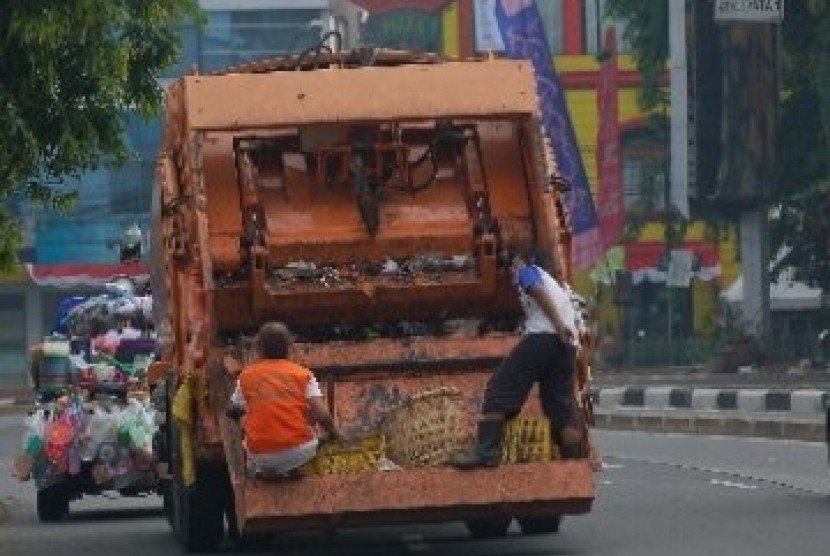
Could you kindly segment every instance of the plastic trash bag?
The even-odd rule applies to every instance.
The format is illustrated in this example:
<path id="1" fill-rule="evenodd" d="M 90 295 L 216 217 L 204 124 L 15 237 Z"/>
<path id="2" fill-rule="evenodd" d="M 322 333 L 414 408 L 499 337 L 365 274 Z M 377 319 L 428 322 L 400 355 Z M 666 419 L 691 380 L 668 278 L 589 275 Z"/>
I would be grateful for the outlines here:
<path id="1" fill-rule="evenodd" d="M 107 412 L 100 408 L 95 408 L 86 425 L 86 430 L 83 444 L 81 458 L 87 461 L 93 460 L 97 457 L 100 446 L 105 443 L 110 443 L 114 442 L 116 438 L 117 418 L 113 413 Z"/>
<path id="2" fill-rule="evenodd" d="M 46 415 L 41 409 L 27 417 L 24 424 L 25 430 L 22 446 L 24 453 L 33 459 L 36 459 L 42 456 L 44 450 L 45 442 Z"/>
<path id="3" fill-rule="evenodd" d="M 62 416 L 48 427 L 46 431 L 46 444 L 44 453 L 48 459 L 55 463 L 59 472 L 66 472 L 68 469 L 70 448 L 74 441 L 76 434 L 74 425 L 68 417 Z"/>

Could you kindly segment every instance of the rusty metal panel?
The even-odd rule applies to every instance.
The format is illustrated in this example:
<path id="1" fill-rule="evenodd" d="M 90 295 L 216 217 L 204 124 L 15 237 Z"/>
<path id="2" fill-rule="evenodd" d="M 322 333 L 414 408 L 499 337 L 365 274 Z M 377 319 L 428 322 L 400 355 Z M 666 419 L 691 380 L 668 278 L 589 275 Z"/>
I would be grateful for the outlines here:
<path id="1" fill-rule="evenodd" d="M 409 65 L 385 68 L 332 69 L 309 72 L 283 72 L 183 77 L 187 111 L 187 128 L 191 130 L 236 130 L 293 126 L 325 122 L 427 119 L 439 117 L 467 117 L 487 115 L 533 115 L 537 109 L 533 71 L 530 62 L 511 60 L 490 60 L 476 63 L 459 62 L 431 65 Z"/>
<path id="2" fill-rule="evenodd" d="M 275 531 L 453 520 L 486 516 L 545 515 L 589 512 L 594 496 L 593 470 L 588 460 L 511 464 L 492 469 L 461 471 L 446 466 L 332 475 L 309 475 L 293 480 L 262 480 L 244 476 L 238 426 L 223 417 L 220 422 L 241 527 L 246 531 Z M 413 340 L 412 345 L 390 341 L 318 345 L 300 345 L 294 354 L 305 362 L 322 364 L 332 358 L 352 371 L 344 375 L 326 364 L 320 374 L 339 428 L 358 434 L 377 430 L 383 415 L 417 393 L 444 388 L 457 389 L 461 394 L 462 436 L 470 441 L 487 379 L 498 359 L 484 360 L 480 356 L 503 354 L 516 339 L 509 335 L 489 339 L 451 338 L 442 342 Z M 527 415 L 541 415 L 535 390 L 522 412 Z M 423 372 L 416 363 L 431 360 L 444 362 L 429 372 Z M 362 350 L 365 367 L 353 360 Z M 466 361 L 466 365 L 452 370 L 453 361 Z M 377 367 L 382 361 L 389 365 L 386 369 Z"/>
<path id="3" fill-rule="evenodd" d="M 485 384 L 493 368 L 482 367 L 477 369 L 454 374 L 436 372 L 426 373 L 408 373 L 404 371 L 393 374 L 376 375 L 345 381 L 335 381 L 332 388 L 328 388 L 331 398 L 330 403 L 334 410 L 334 417 L 340 428 L 352 434 L 364 434 L 378 429 L 382 420 L 388 412 L 416 394 L 426 391 L 450 387 L 458 390 L 460 394 L 461 412 L 460 429 L 464 432 L 462 444 L 471 440 L 474 423 L 478 418 Z"/>
<path id="4" fill-rule="evenodd" d="M 491 469 L 464 471 L 444 467 L 372 472 L 332 476 L 307 476 L 297 480 L 271 481 L 248 479 L 236 492 L 237 507 L 243 531 L 276 531 L 303 528 L 318 528 L 453 520 L 494 515 L 585 513 L 589 511 L 594 497 L 593 471 L 586 460 L 506 465 Z"/>
<path id="5" fill-rule="evenodd" d="M 435 338 L 431 337 L 411 337 L 403 341 L 396 339 L 380 339 L 362 342 L 298 343 L 293 345 L 291 356 L 302 364 L 316 370 L 320 370 L 332 368 L 363 367 L 367 369 L 385 365 L 396 367 L 401 363 L 414 363 L 426 361 L 436 361 L 447 367 L 452 366 L 453 362 L 504 357 L 520 338 L 517 334 L 493 334 L 488 336 Z"/>

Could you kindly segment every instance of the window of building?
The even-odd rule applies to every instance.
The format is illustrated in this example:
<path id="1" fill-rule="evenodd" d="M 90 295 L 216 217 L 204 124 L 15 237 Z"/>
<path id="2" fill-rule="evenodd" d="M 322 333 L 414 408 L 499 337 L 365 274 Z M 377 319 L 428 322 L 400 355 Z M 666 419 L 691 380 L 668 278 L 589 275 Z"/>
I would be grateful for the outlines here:
<path id="1" fill-rule="evenodd" d="M 622 148 L 623 180 L 625 207 L 627 211 L 637 209 L 647 212 L 662 212 L 665 205 L 665 190 L 667 183 L 667 147 L 656 135 L 653 131 L 647 128 L 639 128 L 623 134 L 621 140 Z"/>
<path id="2" fill-rule="evenodd" d="M 201 39 L 201 71 L 210 71 L 219 69 L 242 62 L 301 51 L 319 42 L 320 34 L 320 26 L 309 26 L 312 21 L 321 17 L 321 10 L 282 10 L 227 10 L 207 12 L 208 22 L 204 29 Z"/>
<path id="3" fill-rule="evenodd" d="M 166 78 L 175 78 L 188 73 L 193 65 L 198 66 L 200 62 L 201 40 L 201 35 L 197 24 L 192 22 L 183 25 L 178 28 L 178 32 L 181 42 L 181 52 L 178 61 L 164 72 L 163 76 Z"/>
<path id="4" fill-rule="evenodd" d="M 596 54 L 601 53 L 604 47 L 603 40 L 605 25 L 608 19 L 606 15 L 606 0 L 584 0 L 583 6 L 584 44 L 584 52 L 588 54 Z M 616 28 L 617 44 L 617 49 L 618 53 L 630 53 L 631 49 L 630 45 L 625 36 L 626 26 L 624 22 L 617 21 L 613 23 Z"/>

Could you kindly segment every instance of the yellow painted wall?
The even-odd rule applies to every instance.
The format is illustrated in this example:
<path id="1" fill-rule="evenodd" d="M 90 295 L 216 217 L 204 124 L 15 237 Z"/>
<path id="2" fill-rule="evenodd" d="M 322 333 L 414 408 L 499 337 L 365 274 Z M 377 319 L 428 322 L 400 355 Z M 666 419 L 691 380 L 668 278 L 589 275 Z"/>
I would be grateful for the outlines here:
<path id="1" fill-rule="evenodd" d="M 451 56 L 456 56 L 460 53 L 459 38 L 459 28 L 458 9 L 457 2 L 452 2 L 443 10 L 442 17 L 442 53 Z"/>
<path id="2" fill-rule="evenodd" d="M 707 336 L 715 333 L 715 317 L 717 310 L 719 289 L 728 286 L 740 272 L 736 259 L 736 244 L 733 234 L 723 234 L 718 243 L 722 274 L 719 280 L 711 282 L 696 281 L 692 286 L 693 304 L 693 326 L 696 335 Z M 566 91 L 566 97 L 589 183 L 596 200 L 598 192 L 598 174 L 596 162 L 596 141 L 599 123 L 595 90 L 576 89 Z M 619 330 L 619 310 L 613 301 L 613 287 L 593 284 L 587 272 L 577 272 L 574 278 L 575 290 L 597 301 L 599 328 L 603 334 L 616 334 Z M 621 127 L 643 120 L 647 115 L 638 106 L 638 89 L 634 87 L 621 87 L 618 93 L 618 108 Z M 599 71 L 599 65 L 594 56 L 562 56 L 554 60 L 559 73 Z M 645 225 L 636 241 L 663 241 L 664 235 L 662 223 L 654 222 Z M 711 241 L 710 232 L 702 222 L 693 222 L 687 230 L 686 239 L 692 241 Z M 632 70 L 637 68 L 630 56 L 621 56 L 618 61 L 620 69 Z"/>
<path id="3" fill-rule="evenodd" d="M 587 178 L 595 197 L 598 191 L 598 175 L 596 161 L 596 150 L 599 119 L 597 112 L 595 91 L 583 90 L 566 91 L 566 97 L 577 140 L 582 157 Z"/>

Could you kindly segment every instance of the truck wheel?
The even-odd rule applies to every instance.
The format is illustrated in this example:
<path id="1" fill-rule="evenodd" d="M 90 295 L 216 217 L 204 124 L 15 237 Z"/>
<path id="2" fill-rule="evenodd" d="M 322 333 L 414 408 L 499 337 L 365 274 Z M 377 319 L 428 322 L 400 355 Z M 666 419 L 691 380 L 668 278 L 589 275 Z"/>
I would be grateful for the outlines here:
<path id="1" fill-rule="evenodd" d="M 174 476 L 168 485 L 169 501 L 165 503 L 165 508 L 169 507 L 168 519 L 176 535 L 186 552 L 209 552 L 218 548 L 224 537 L 224 520 L 225 500 L 217 486 L 222 484 L 222 470 L 218 465 L 196 464 L 196 481 L 191 485 L 185 487 L 181 471 L 182 459 L 179 429 L 171 419 L 169 427 L 170 437 L 170 467 Z"/>
<path id="2" fill-rule="evenodd" d="M 69 495 L 65 485 L 59 483 L 37 491 L 37 514 L 41 522 L 51 522 L 58 521 L 66 515 L 69 511 Z"/>
<path id="3" fill-rule="evenodd" d="M 175 529 L 175 504 L 173 497 L 171 481 L 161 481 L 158 490 L 162 497 L 163 507 L 163 511 L 169 526 Z"/>
<path id="4" fill-rule="evenodd" d="M 472 537 L 481 539 L 502 537 L 506 535 L 512 520 L 508 518 L 492 518 L 488 519 L 471 519 L 465 521 L 465 525 Z"/>
<path id="5" fill-rule="evenodd" d="M 212 486 L 218 483 L 210 480 L 202 474 L 198 474 L 195 483 L 187 487 L 177 484 L 176 516 L 177 534 L 186 552 L 208 552 L 216 550 L 224 538 L 224 507 L 223 500 L 218 499 Z"/>
<path id="6" fill-rule="evenodd" d="M 562 516 L 558 515 L 557 516 L 531 517 L 516 517 L 523 534 L 527 535 L 546 534 L 555 533 L 559 532 Z"/>

